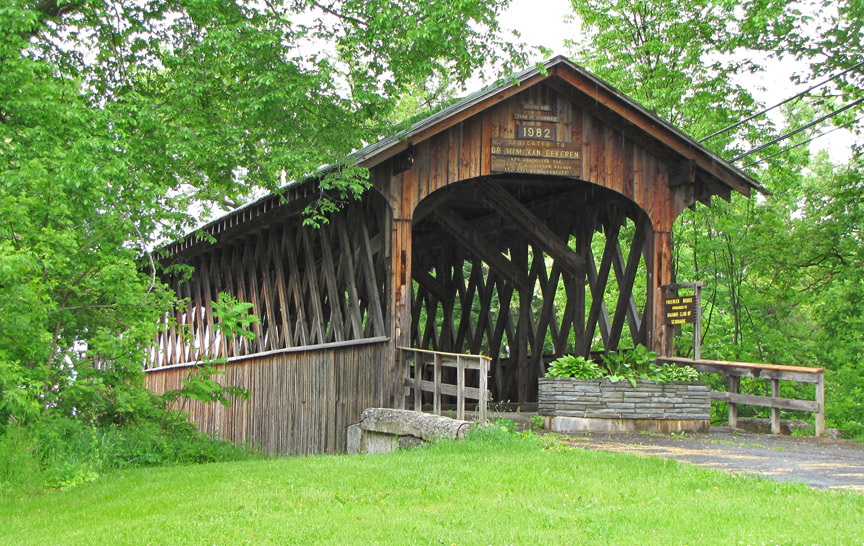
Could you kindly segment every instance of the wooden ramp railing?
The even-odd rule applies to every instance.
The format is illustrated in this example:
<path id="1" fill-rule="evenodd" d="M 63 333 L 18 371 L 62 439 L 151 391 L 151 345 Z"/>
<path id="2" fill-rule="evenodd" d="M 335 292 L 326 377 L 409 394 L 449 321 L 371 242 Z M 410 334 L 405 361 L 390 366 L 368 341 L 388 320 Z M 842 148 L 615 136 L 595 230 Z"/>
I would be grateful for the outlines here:
<path id="1" fill-rule="evenodd" d="M 681 366 L 690 366 L 703 373 L 715 373 L 729 376 L 729 392 L 714 391 L 710 393 L 712 399 L 726 401 L 729 405 L 729 426 L 735 428 L 737 424 L 737 405 L 741 404 L 767 407 L 771 408 L 771 421 L 772 433 L 780 434 L 780 423 L 779 410 L 784 409 L 804 411 L 815 413 L 815 436 L 821 436 L 825 431 L 824 368 L 819 368 L 709 360 L 698 360 L 676 357 L 660 357 L 657 361 L 672 363 Z M 815 400 L 807 400 L 780 398 L 779 380 L 815 383 Z M 748 395 L 739 393 L 740 377 L 764 378 L 771 381 L 771 396 Z"/>
<path id="2" fill-rule="evenodd" d="M 413 410 L 422 411 L 423 392 L 432 394 L 432 412 L 437 415 L 441 415 L 442 405 L 442 394 L 456 397 L 456 417 L 461 420 L 465 420 L 465 400 L 471 399 L 476 401 L 478 419 L 482 424 L 487 418 L 488 389 L 487 378 L 490 367 L 491 360 L 489 356 L 458 354 L 402 347 L 397 347 L 400 368 L 403 374 L 403 385 L 407 391 L 402 399 L 404 406 L 407 397 L 413 393 Z M 455 368 L 455 383 L 443 383 L 444 368 Z M 476 386 L 466 386 L 466 370 L 477 370 L 477 379 Z"/>

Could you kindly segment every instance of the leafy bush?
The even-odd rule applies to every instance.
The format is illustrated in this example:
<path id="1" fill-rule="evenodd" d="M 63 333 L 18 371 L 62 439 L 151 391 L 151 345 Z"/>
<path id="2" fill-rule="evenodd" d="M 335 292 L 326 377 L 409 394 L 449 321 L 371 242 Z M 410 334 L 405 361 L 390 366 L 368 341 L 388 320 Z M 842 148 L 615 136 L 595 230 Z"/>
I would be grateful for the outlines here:
<path id="1" fill-rule="evenodd" d="M 49 488 L 64 488 L 88 482 L 111 470 L 136 466 L 199 463 L 234 460 L 247 457 L 250 453 L 229 443 L 215 440 L 200 432 L 187 420 L 188 416 L 183 410 L 188 399 L 231 406 L 232 399 L 246 400 L 251 393 L 242 386 L 223 386 L 212 378 L 224 373 L 215 369 L 225 359 L 207 359 L 198 366 L 192 367 L 181 388 L 167 391 L 159 397 L 145 388 L 140 362 L 129 364 L 119 373 L 91 366 L 78 368 L 60 387 L 22 375 L 20 366 L 13 366 L 0 356 L 0 492 L 12 490 L 27 491 Z M 221 293 L 212 311 L 219 321 L 214 327 L 227 337 L 236 334 L 248 338 L 254 337 L 248 328 L 258 318 L 248 314 L 250 304 Z"/>
<path id="2" fill-rule="evenodd" d="M 674 364 L 656 362 L 657 355 L 640 344 L 630 351 L 610 352 L 602 357 L 605 369 L 602 368 L 592 360 L 579 356 L 566 355 L 554 360 L 550 365 L 545 377 L 569 377 L 583 379 L 605 378 L 614 383 L 624 380 L 629 381 L 635 388 L 637 380 L 641 379 L 663 384 L 673 381 L 696 381 L 700 378 L 698 372 L 690 367 L 680 367 Z"/>
<path id="3" fill-rule="evenodd" d="M 546 373 L 546 377 L 568 377 L 584 379 L 603 378 L 603 370 L 592 360 L 582 356 L 564 355 L 551 363 Z"/>
<path id="4" fill-rule="evenodd" d="M 170 419 L 167 428 L 154 421 L 145 421 L 125 426 L 92 426 L 67 418 L 40 421 L 29 426 L 9 425 L 0 437 L 0 494 L 12 491 L 33 492 L 46 488 L 65 488 L 92 481 L 111 470 L 140 466 L 201 463 L 238 460 L 250 457 L 253 453 L 226 442 L 215 440 L 200 432 L 191 424 L 182 419 Z"/>
<path id="5" fill-rule="evenodd" d="M 699 372 L 695 369 L 689 366 L 680 366 L 672 364 L 664 364 L 664 366 L 668 368 L 671 381 L 699 381 L 700 377 Z"/>

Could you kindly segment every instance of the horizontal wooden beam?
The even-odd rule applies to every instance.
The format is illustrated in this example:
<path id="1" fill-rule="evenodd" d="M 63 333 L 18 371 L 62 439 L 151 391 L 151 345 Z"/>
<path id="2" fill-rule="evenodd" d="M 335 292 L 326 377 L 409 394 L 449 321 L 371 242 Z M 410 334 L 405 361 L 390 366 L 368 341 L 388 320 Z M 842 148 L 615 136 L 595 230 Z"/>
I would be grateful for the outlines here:
<path id="1" fill-rule="evenodd" d="M 716 373 L 729 376 L 774 379 L 812 383 L 818 383 L 824 372 L 824 368 L 801 367 L 784 365 L 749 363 L 709 360 L 696 360 L 679 357 L 660 357 L 658 361 L 671 363 L 683 366 L 690 366 L 703 373 Z"/>
<path id="2" fill-rule="evenodd" d="M 560 267 L 572 274 L 579 276 L 586 274 L 586 264 L 584 258 L 578 255 L 546 225 L 527 208 L 508 192 L 496 183 L 486 180 L 479 180 L 476 185 L 488 200 L 497 213 L 515 225 L 524 236 L 540 247 L 557 261 Z"/>
<path id="3" fill-rule="evenodd" d="M 741 394 L 718 391 L 712 391 L 709 397 L 713 400 L 724 401 L 733 403 L 765 407 L 800 411 L 815 412 L 819 411 L 819 404 L 815 401 L 791 399 L 784 398 Z"/>
<path id="4" fill-rule="evenodd" d="M 440 390 L 440 394 L 452 396 L 459 396 L 459 391 L 458 386 L 452 384 L 442 383 L 436 387 Z M 475 387 L 463 387 L 463 394 L 465 398 L 477 400 L 481 399 L 481 390 Z M 421 380 L 420 384 L 421 391 L 435 393 L 436 385 L 435 381 Z M 416 388 L 416 380 L 406 380 L 406 386 L 413 388 Z"/>

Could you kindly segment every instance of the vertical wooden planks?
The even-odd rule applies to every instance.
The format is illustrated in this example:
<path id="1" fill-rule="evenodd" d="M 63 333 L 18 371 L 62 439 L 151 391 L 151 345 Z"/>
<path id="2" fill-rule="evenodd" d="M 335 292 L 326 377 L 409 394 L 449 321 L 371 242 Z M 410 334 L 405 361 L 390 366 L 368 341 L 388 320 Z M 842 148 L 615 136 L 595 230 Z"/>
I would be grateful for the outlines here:
<path id="1" fill-rule="evenodd" d="M 780 409 L 776 407 L 771 407 L 770 411 L 771 413 L 771 428 L 772 434 L 781 434 L 780 413 Z M 772 398 L 780 398 L 780 392 L 779 379 L 775 378 L 770 379 L 771 385 L 771 394 Z"/>
<path id="2" fill-rule="evenodd" d="M 817 404 L 817 409 L 815 417 L 815 436 L 819 437 L 824 434 L 825 426 L 825 385 L 824 372 L 821 372 L 818 377 L 815 390 L 815 400 Z"/>
<path id="3" fill-rule="evenodd" d="M 728 404 L 728 426 L 733 429 L 737 428 L 737 404 L 731 401 Z M 731 394 L 738 394 L 739 390 L 740 378 L 736 376 L 729 376 L 729 387 L 728 392 Z"/>

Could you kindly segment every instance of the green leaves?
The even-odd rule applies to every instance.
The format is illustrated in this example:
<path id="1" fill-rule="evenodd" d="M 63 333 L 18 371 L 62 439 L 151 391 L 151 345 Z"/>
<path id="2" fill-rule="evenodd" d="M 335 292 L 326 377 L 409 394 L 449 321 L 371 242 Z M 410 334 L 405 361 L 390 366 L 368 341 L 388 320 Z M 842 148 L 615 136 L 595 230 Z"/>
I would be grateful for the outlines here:
<path id="1" fill-rule="evenodd" d="M 568 42 L 573 56 L 599 76 L 662 117 L 698 138 L 709 134 L 720 126 L 728 125 L 754 110 L 755 101 L 744 88 L 732 82 L 732 76 L 758 70 L 759 66 L 744 55 L 731 56 L 739 52 L 741 45 L 736 38 L 739 31 L 739 18 L 734 4 L 710 0 L 677 0 L 673 2 L 650 0 L 631 2 L 623 0 L 572 0 L 574 11 L 582 23 L 584 39 Z M 711 149 L 720 150 L 735 142 L 735 132 L 709 142 Z M 758 122 L 745 127 L 737 133 L 738 138 L 748 138 L 749 127 L 758 126 Z"/>
<path id="2" fill-rule="evenodd" d="M 680 367 L 676 365 L 667 363 L 659 364 L 655 362 L 658 355 L 639 344 L 634 349 L 627 351 L 612 351 L 602 357 L 605 370 L 592 361 L 581 356 L 565 355 L 551 362 L 545 377 L 569 377 L 583 379 L 595 379 L 603 378 L 613 383 L 627 379 L 634 388 L 639 379 L 661 383 L 667 383 L 671 381 L 696 381 L 700 378 L 697 371 L 689 367 Z"/>
<path id="3" fill-rule="evenodd" d="M 125 422 L 140 402 L 136 394 L 158 325 L 177 303 L 175 294 L 161 283 L 148 254 L 157 245 L 181 236 L 199 224 L 202 209 L 237 206 L 254 195 L 323 172 L 320 200 L 309 207 L 310 223 L 326 222 L 327 213 L 368 189 L 367 172 L 350 161 L 349 153 L 389 132 L 396 103 L 411 84 L 434 76 L 464 79 L 478 66 L 500 57 L 519 63 L 524 57 L 503 41 L 494 18 L 506 1 L 413 2 L 408 0 L 264 3 L 155 0 L 140 2 L 43 2 L 23 0 L 0 6 L 0 182 L 0 358 L 4 364 L 0 386 L 0 424 L 49 411 L 89 422 Z M 219 326 L 247 338 L 255 320 L 241 303 L 224 301 Z"/>
<path id="4" fill-rule="evenodd" d="M 584 379 L 590 379 L 603 377 L 603 370 L 592 360 L 582 356 L 564 355 L 551 362 L 549 367 L 545 375 L 547 377 L 570 377 Z"/>
<path id="5" fill-rule="evenodd" d="M 213 314 L 219 321 L 213 325 L 219 333 L 225 336 L 229 336 L 236 334 L 248 339 L 254 339 L 255 334 L 247 329 L 253 324 L 260 323 L 259 317 L 248 313 L 252 307 L 252 303 L 240 301 L 235 297 L 229 294 L 224 293 L 220 293 L 216 301 L 213 306 Z"/>

